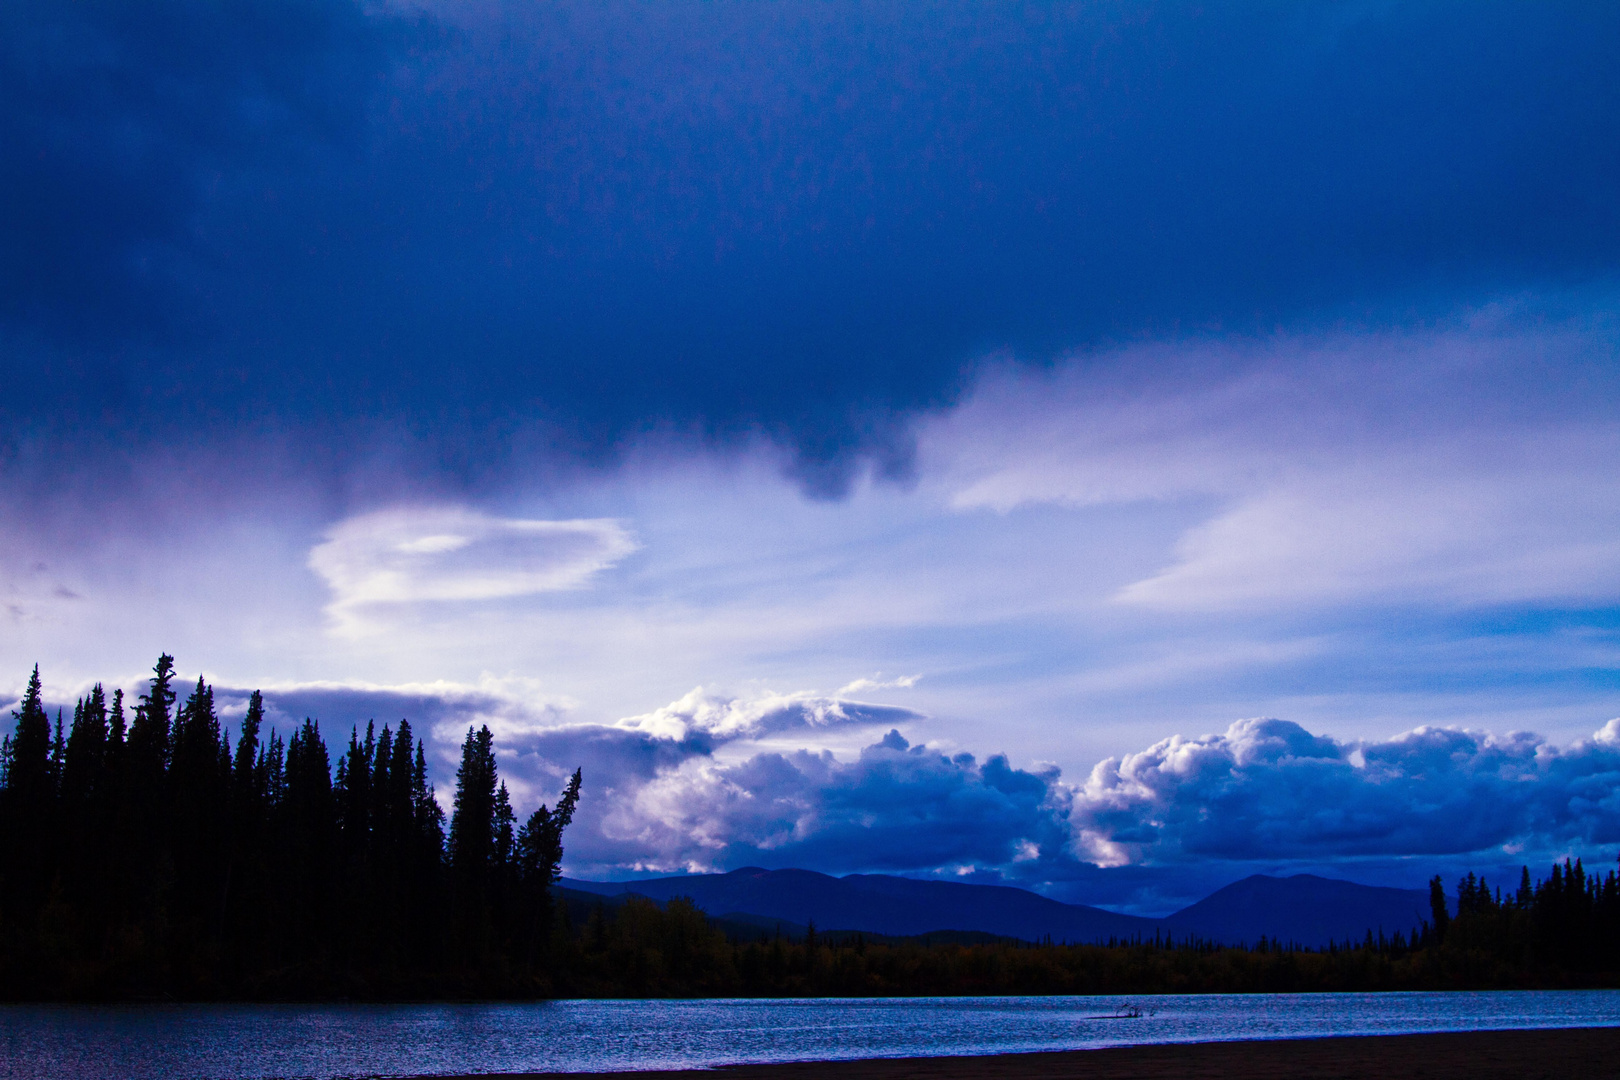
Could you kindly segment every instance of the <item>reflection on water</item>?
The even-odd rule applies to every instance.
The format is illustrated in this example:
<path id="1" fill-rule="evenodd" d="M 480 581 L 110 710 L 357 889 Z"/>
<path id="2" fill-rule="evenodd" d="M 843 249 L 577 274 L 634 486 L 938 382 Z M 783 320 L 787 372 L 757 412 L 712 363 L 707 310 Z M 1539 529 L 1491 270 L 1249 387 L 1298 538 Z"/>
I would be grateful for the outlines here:
<path id="1" fill-rule="evenodd" d="M 615 1070 L 692 1067 L 742 1062 L 1032 1051 L 1140 1043 L 1513 1028 L 1620 1025 L 1620 991 L 1096 997 L 649 1001 L 569 1001 L 532 1004 L 371 1006 L 0 1006 L 0 1079 L 19 1080 L 220 1080 L 225 1078 L 406 1076 L 487 1072 Z"/>

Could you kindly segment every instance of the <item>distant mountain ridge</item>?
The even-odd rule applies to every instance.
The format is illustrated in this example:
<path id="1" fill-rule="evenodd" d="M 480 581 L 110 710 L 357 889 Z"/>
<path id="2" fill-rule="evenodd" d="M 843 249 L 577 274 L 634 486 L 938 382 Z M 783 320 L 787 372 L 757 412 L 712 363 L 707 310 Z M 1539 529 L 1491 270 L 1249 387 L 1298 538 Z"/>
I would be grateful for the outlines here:
<path id="1" fill-rule="evenodd" d="M 1392 935 L 1397 931 L 1407 934 L 1430 916 L 1428 894 L 1422 891 L 1373 886 L 1303 874 L 1282 878 L 1257 875 L 1230 884 L 1161 921 L 1177 938 L 1189 933 L 1214 941 L 1233 944 L 1252 944 L 1261 937 L 1317 945 L 1348 940 L 1359 942 L 1367 933 Z"/>
<path id="2" fill-rule="evenodd" d="M 790 869 L 772 871 L 751 867 L 724 874 L 683 876 L 621 883 L 597 883 L 563 879 L 565 887 L 607 895 L 634 893 L 662 901 L 685 895 L 711 915 L 748 914 L 803 924 L 813 921 L 822 929 L 858 930 L 901 936 L 944 930 L 972 930 L 1035 941 L 1049 935 L 1055 940 L 1088 941 L 1153 933 L 1156 922 L 1088 906 L 1065 904 L 1019 888 L 918 880 L 882 875 L 852 875 L 841 878 L 806 870 Z"/>
<path id="3" fill-rule="evenodd" d="M 860 874 L 839 878 L 809 870 L 747 867 L 724 874 L 678 876 L 626 882 L 595 882 L 563 878 L 563 887 L 608 898 L 639 894 L 660 902 L 686 895 L 711 916 L 749 921 L 780 920 L 789 925 L 816 924 L 819 929 L 860 931 L 893 936 L 912 936 L 943 931 L 978 932 L 1031 941 L 1091 942 L 1169 934 L 1178 939 L 1190 935 L 1227 944 L 1251 944 L 1261 937 L 1318 947 L 1379 933 L 1408 932 L 1429 914 L 1426 892 L 1386 888 L 1308 875 L 1279 878 L 1259 874 L 1227 886 L 1164 919 L 1126 915 L 1087 905 L 1066 904 L 1020 888 Z"/>

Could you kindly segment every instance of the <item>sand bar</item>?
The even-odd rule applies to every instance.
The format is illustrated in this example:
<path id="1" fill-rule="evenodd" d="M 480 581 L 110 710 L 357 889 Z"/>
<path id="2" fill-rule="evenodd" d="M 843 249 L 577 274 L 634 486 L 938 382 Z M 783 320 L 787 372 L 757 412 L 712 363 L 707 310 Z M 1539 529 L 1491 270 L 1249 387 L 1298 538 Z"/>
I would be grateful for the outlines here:
<path id="1" fill-rule="evenodd" d="M 551 1074 L 481 1074 L 476 1080 L 539 1080 L 693 1080 L 704 1075 L 719 1080 L 1260 1080 L 1532 1080 L 1595 1080 L 1620 1076 L 1620 1028 L 1581 1028 L 1557 1030 L 1479 1032 L 1118 1047 L 1090 1050 L 973 1056 L 735 1065 L 708 1070 Z M 471 1076 L 432 1080 L 474 1080 Z"/>

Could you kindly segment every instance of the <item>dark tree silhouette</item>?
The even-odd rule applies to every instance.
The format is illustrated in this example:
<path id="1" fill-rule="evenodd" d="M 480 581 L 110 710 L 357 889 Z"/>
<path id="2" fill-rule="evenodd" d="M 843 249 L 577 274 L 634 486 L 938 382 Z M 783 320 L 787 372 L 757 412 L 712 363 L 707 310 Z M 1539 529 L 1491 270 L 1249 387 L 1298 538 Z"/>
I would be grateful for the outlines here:
<path id="1" fill-rule="evenodd" d="M 14 713 L 16 728 L 6 748 L 3 822 L 0 826 L 5 851 L 3 915 L 8 923 L 27 929 L 38 919 L 52 874 L 57 847 L 58 811 L 52 771 L 50 722 L 43 705 L 40 675 L 36 664 L 18 711 Z"/>
<path id="2" fill-rule="evenodd" d="M 335 763 L 314 719 L 306 719 L 286 738 L 268 726 L 265 698 L 252 693 L 234 745 L 218 714 L 213 689 L 200 677 L 176 712 L 174 659 L 163 654 L 128 725 L 121 689 L 109 700 L 101 684 L 74 705 L 71 727 L 59 713 L 53 730 L 36 668 L 0 747 L 0 997 L 192 996 L 197 997 L 421 996 L 425 994 L 544 993 L 553 980 L 515 914 L 526 902 L 543 902 L 519 869 L 511 796 L 497 775 L 491 732 L 471 733 L 458 785 L 451 841 L 427 771 L 425 748 L 408 723 L 354 731 Z"/>

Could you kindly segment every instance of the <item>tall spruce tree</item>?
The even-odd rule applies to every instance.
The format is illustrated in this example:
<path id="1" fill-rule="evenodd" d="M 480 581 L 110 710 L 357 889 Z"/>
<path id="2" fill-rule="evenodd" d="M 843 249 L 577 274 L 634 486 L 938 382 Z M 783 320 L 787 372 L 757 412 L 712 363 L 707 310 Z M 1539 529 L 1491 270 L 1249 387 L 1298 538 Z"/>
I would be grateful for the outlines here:
<path id="1" fill-rule="evenodd" d="M 0 911 L 7 920 L 27 926 L 37 915 L 49 888 L 57 846 L 57 797 L 51 763 L 52 738 L 49 718 L 43 704 L 40 674 L 36 664 L 18 710 L 13 713 L 16 724 L 10 741 L 3 801 L 4 818 L 0 823 L 0 841 L 4 846 L 4 906 Z"/>
<path id="2" fill-rule="evenodd" d="M 128 736 L 129 754 L 144 777 L 161 774 L 168 766 L 171 751 L 172 725 L 172 709 L 176 696 L 172 688 L 174 672 L 174 658 L 164 652 L 153 667 L 154 675 L 145 694 L 141 695 Z"/>
<path id="3" fill-rule="evenodd" d="M 264 720 L 263 694 L 256 690 L 250 696 L 230 767 L 229 788 L 229 860 L 225 885 L 228 916 L 227 935 L 236 976 L 257 966 L 263 954 L 255 930 L 269 917 L 268 894 L 271 889 L 267 845 L 270 809 L 267 770 L 262 766 L 264 751 L 260 736 Z"/>
<path id="4" fill-rule="evenodd" d="M 419 739 L 415 742 L 414 756 L 410 753 L 411 730 L 408 722 L 402 722 L 396 741 L 396 760 L 409 763 L 411 823 L 407 854 L 411 935 L 417 946 L 417 954 L 425 963 L 442 962 L 446 931 L 445 817 L 427 773 L 424 743 Z"/>
<path id="5" fill-rule="evenodd" d="M 307 717 L 286 746 L 285 793 L 282 802 L 284 829 L 281 870 L 286 876 L 290 957 L 316 963 L 327 955 L 331 937 L 337 928 L 333 925 L 338 838 L 330 756 L 315 722 Z"/>
<path id="6" fill-rule="evenodd" d="M 114 758 L 121 753 L 125 745 L 127 734 L 127 726 L 124 705 L 124 693 L 122 689 L 115 689 L 108 722 L 108 743 L 109 765 L 115 764 Z"/>
<path id="7" fill-rule="evenodd" d="M 169 784 L 171 800 L 168 834 L 175 879 L 169 901 L 186 949 L 198 955 L 220 948 L 226 926 L 227 854 L 230 760 L 215 707 L 213 691 L 201 677 L 178 714 L 173 730 Z"/>
<path id="8" fill-rule="evenodd" d="M 522 878 L 544 889 L 554 884 L 559 876 L 563 849 L 561 840 L 563 832 L 571 822 L 578 802 L 582 783 L 582 770 L 576 769 L 553 811 L 542 804 L 530 815 L 518 836 L 517 860 Z"/>
<path id="9" fill-rule="evenodd" d="M 572 821 L 582 785 L 582 770 L 576 769 L 555 808 L 550 811 L 543 803 L 531 814 L 517 836 L 514 857 L 520 903 L 519 927 L 527 959 L 533 964 L 546 952 L 553 915 L 551 891 L 559 876 L 563 849 L 561 839 L 563 832 Z"/>
<path id="10" fill-rule="evenodd" d="M 106 804 L 111 786 L 108 765 L 108 730 L 105 691 L 98 682 L 89 695 L 76 704 L 73 724 L 67 741 L 61 787 L 62 853 L 64 864 L 64 888 L 69 901 L 82 910 L 97 909 L 95 917 L 100 919 L 107 893 L 104 821 Z"/>
<path id="11" fill-rule="evenodd" d="M 497 776 L 492 733 L 486 725 L 475 732 L 470 726 L 463 745 L 453 802 L 449 841 L 450 865 L 460 881 L 470 888 L 481 890 L 488 876 L 494 852 Z"/>
<path id="12" fill-rule="evenodd" d="M 73 723 L 67 742 L 64 764 L 62 791 L 64 802 L 76 807 L 90 804 L 104 783 L 103 771 L 106 764 L 108 729 L 105 693 L 101 684 L 97 682 L 88 696 L 76 705 Z"/>
<path id="13" fill-rule="evenodd" d="M 174 658 L 163 652 L 156 663 L 147 691 L 140 697 L 127 737 L 119 783 L 121 799 L 116 813 L 118 873 L 130 919 L 137 927 L 159 926 L 167 904 L 166 892 L 172 865 L 167 845 L 171 803 L 168 781 L 168 765 L 171 752 Z M 147 970 L 146 978 L 161 978 L 162 959 L 155 954 L 155 938 L 148 932 L 141 935 L 143 954 L 136 962 Z"/>
<path id="14" fill-rule="evenodd" d="M 449 838 L 449 857 L 455 909 L 454 922 L 458 936 L 459 960 L 476 965 L 483 964 L 492 945 L 491 891 L 495 883 L 493 860 L 495 849 L 497 772 L 491 730 L 485 725 L 475 732 L 470 727 L 464 742 L 454 795 Z"/>

